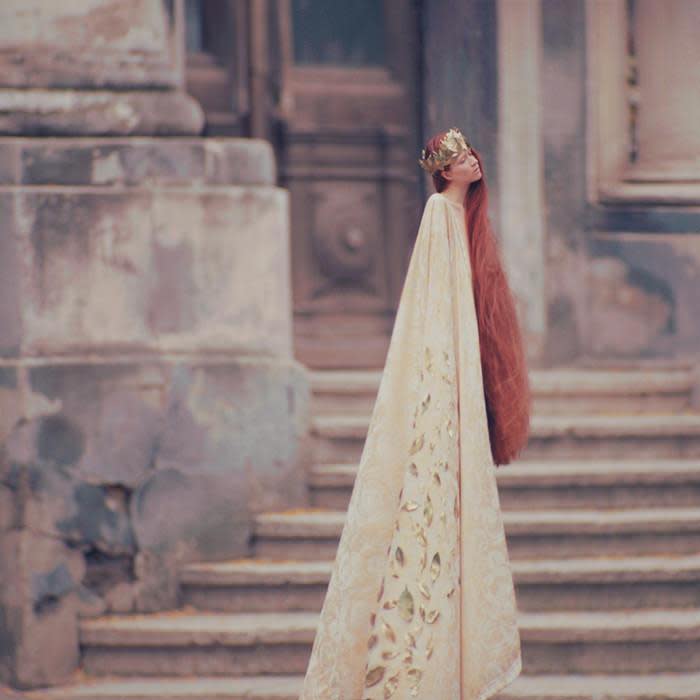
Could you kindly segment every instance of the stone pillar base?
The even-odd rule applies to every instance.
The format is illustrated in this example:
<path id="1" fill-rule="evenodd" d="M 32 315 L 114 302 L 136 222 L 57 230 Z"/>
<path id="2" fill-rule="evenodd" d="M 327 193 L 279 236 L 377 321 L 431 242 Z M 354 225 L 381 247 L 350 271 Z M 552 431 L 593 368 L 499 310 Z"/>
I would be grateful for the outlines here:
<path id="1" fill-rule="evenodd" d="M 292 358 L 288 192 L 275 186 L 275 164 L 270 143 L 247 139 L 0 138 L 0 588 L 0 648 L 0 680 L 25 688 L 61 683 L 78 663 L 77 621 L 80 616 L 162 610 L 178 606 L 178 569 L 183 562 L 246 556 L 256 512 L 307 505 L 304 471 L 308 463 L 309 383 L 305 368 Z"/>
<path id="2" fill-rule="evenodd" d="M 104 91 L 52 90 L 34 89 L 28 90 L 0 89 L 0 134 L 29 136 L 33 135 L 82 136 L 108 135 L 112 136 L 141 135 L 175 136 L 180 135 L 198 135 L 204 128 L 204 113 L 198 102 L 183 92 L 171 91 Z"/>

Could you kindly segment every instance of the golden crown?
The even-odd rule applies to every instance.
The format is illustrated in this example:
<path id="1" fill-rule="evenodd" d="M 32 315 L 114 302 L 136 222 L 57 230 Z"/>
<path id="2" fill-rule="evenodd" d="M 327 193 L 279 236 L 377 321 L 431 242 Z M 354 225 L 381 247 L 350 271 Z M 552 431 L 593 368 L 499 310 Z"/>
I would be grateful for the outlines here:
<path id="1" fill-rule="evenodd" d="M 456 161 L 459 156 L 466 150 L 470 150 L 471 146 L 465 139 L 461 132 L 456 128 L 451 128 L 442 139 L 437 151 L 432 153 L 428 154 L 425 148 L 421 150 L 421 157 L 418 161 L 419 165 L 430 174 L 442 169 Z"/>

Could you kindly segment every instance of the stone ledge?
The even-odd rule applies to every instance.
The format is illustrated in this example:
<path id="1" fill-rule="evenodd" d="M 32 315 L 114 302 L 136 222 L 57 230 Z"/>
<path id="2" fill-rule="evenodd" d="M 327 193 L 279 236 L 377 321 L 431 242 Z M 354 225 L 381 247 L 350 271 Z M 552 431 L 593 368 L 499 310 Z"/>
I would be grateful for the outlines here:
<path id="1" fill-rule="evenodd" d="M 52 89 L 14 89 L 0 88 L 0 134 L 50 136 L 113 135 L 196 135 L 202 132 L 205 121 L 204 113 L 198 102 L 184 92 L 159 90 L 125 91 Z"/>
<path id="2" fill-rule="evenodd" d="M 651 484 L 700 484 L 700 459 L 649 459 L 601 460 L 585 460 L 521 461 L 513 464 L 511 469 L 497 471 L 496 476 L 499 487 L 518 487 L 537 488 L 547 486 L 609 486 Z M 357 464 L 317 464 L 310 470 L 308 482 L 314 488 L 353 487 L 357 472 Z"/>
<path id="3" fill-rule="evenodd" d="M 257 677 L 157 678 L 107 679 L 86 680 L 69 686 L 52 688 L 9 697 L 18 700 L 282 700 L 298 700 L 303 680 L 302 676 L 261 676 Z"/>
<path id="4" fill-rule="evenodd" d="M 625 394 L 632 395 L 651 393 L 673 393 L 689 391 L 693 384 L 693 373 L 687 368 L 658 370 L 648 369 L 617 370 L 568 368 L 564 369 L 530 370 L 529 374 L 534 394 L 565 396 L 572 394 L 593 395 Z M 315 393 L 338 393 L 377 392 L 383 370 L 317 370 L 312 372 L 312 388 Z"/>
<path id="5" fill-rule="evenodd" d="M 700 581 L 700 555 L 684 556 L 656 556 L 588 558 L 575 559 L 525 560 L 511 562 L 515 581 L 519 584 L 543 583 L 548 584 L 561 584 L 686 581 Z M 290 585 L 307 585 L 328 584 L 333 564 L 332 560 L 322 561 L 284 561 L 232 560 L 230 561 L 194 564 L 184 567 L 180 580 L 184 585 L 196 585 L 202 587 L 256 586 L 267 587 Z"/>
<path id="6" fill-rule="evenodd" d="M 619 583 L 700 581 L 700 554 L 687 556 L 650 556 L 602 557 L 571 559 L 529 560 L 513 561 L 511 565 L 515 579 L 518 584 L 544 583 L 578 584 L 593 583 Z"/>
<path id="7" fill-rule="evenodd" d="M 231 646 L 244 646 L 260 644 L 311 644 L 314 640 L 319 614 L 302 612 L 207 614 L 187 610 L 143 616 L 121 616 L 100 618 L 81 622 L 81 645 L 105 647 L 161 647 L 222 645 Z M 620 642 L 700 640 L 700 611 L 655 609 L 593 612 L 570 611 L 558 612 L 519 612 L 518 625 L 522 641 L 577 643 L 585 641 Z"/>
<path id="8" fill-rule="evenodd" d="M 276 164 L 271 143 L 260 139 L 228 138 L 145 137 L 23 138 L 0 138 L 0 186 L 51 186 L 70 187 L 86 186 L 98 188 L 131 187 L 151 188 L 174 187 L 198 188 L 204 186 L 239 185 L 259 185 L 276 186 Z"/>
<path id="9" fill-rule="evenodd" d="M 218 562 L 191 564 L 184 568 L 179 580 L 183 585 L 194 584 L 201 586 L 233 586 L 237 585 L 256 586 L 304 585 L 327 584 L 331 575 L 332 561 L 316 562 L 286 562 L 243 559 L 223 562 Z"/>
<path id="10" fill-rule="evenodd" d="M 254 676 L 243 678 L 136 678 L 120 680 L 110 679 L 87 681 L 66 687 L 28 693 L 22 696 L 28 700 L 158 700 L 264 700 L 298 700 L 303 681 L 303 675 L 288 676 Z M 622 674 L 520 675 L 508 688 L 497 695 L 497 700 L 599 700 L 604 697 L 620 700 L 700 700 L 700 673 L 660 673 L 656 674 Z"/>
<path id="11" fill-rule="evenodd" d="M 700 640 L 700 610 L 670 610 L 654 609 L 593 612 L 583 612 L 575 611 L 524 613 L 519 614 L 521 636 L 524 641 L 561 642 L 569 644 L 586 641 L 621 642 Z"/>
<path id="12" fill-rule="evenodd" d="M 22 696 L 28 700 L 154 700 L 260 700 L 298 700 L 303 681 L 303 675 L 289 676 L 266 676 L 252 677 L 148 678 L 87 680 L 70 686 L 33 692 Z M 656 674 L 623 674 L 520 675 L 508 688 L 497 694 L 497 700 L 600 700 L 607 697 L 621 700 L 700 700 L 700 673 L 660 673 Z"/>
<path id="13" fill-rule="evenodd" d="M 700 508 L 680 508 L 668 509 L 659 508 L 655 509 L 633 509 L 600 511 L 594 510 L 565 510 L 532 512 L 524 511 L 507 511 L 503 513 L 503 521 L 508 535 L 559 534 L 581 535 L 586 534 L 700 532 Z M 255 523 L 255 534 L 259 537 L 271 537 L 288 540 L 300 537 L 317 538 L 331 538 L 340 536 L 346 516 L 345 511 L 303 509 L 276 513 L 265 513 L 257 516 Z"/>
<path id="14" fill-rule="evenodd" d="M 618 700 L 700 700 L 700 673 L 681 674 L 659 673 L 660 674 L 573 675 L 520 675 L 512 685 L 498 695 L 498 700 L 600 700 L 607 698 Z"/>
<path id="15" fill-rule="evenodd" d="M 171 613 L 105 617 L 83 622 L 80 627 L 81 644 L 100 646 L 130 646 L 149 647 L 153 646 L 212 645 L 246 646 L 260 644 L 279 644 L 286 643 L 311 644 L 314 638 L 318 616 L 314 613 L 257 613 L 215 614 L 199 613 L 195 611 L 182 610 Z"/>
<path id="16" fill-rule="evenodd" d="M 536 438 L 542 438 L 572 436 L 579 437 L 659 437 L 700 435 L 700 413 L 677 414 L 594 415 L 566 415 L 558 416 L 536 415 L 531 418 L 530 436 Z M 329 416 L 315 416 L 312 421 L 312 429 L 318 435 L 326 438 L 365 439 L 370 421 L 370 416 L 336 415 Z"/>

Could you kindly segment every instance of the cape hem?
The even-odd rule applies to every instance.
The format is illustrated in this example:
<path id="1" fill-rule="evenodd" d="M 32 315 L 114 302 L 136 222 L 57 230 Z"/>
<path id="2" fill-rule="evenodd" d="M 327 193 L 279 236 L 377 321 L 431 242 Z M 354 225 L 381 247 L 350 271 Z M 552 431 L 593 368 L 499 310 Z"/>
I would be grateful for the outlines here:
<path id="1" fill-rule="evenodd" d="M 502 676 L 495 679 L 484 688 L 475 700 L 485 700 L 497 693 L 512 683 L 518 677 L 522 670 L 522 656 L 520 653 L 507 672 Z"/>

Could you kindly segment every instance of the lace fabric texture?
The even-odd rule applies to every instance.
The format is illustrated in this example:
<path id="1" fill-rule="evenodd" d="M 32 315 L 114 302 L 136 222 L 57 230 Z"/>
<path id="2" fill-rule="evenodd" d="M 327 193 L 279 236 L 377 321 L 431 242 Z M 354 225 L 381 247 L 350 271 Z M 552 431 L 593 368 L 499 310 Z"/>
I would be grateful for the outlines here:
<path id="1" fill-rule="evenodd" d="M 384 368 L 301 693 L 300 700 L 486 700 L 512 682 L 522 669 L 516 600 L 489 441 L 476 320 L 463 208 L 436 192 L 426 202 L 401 294 Z"/>

